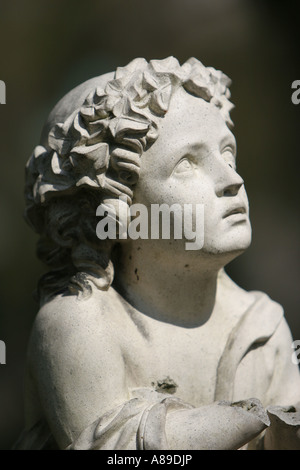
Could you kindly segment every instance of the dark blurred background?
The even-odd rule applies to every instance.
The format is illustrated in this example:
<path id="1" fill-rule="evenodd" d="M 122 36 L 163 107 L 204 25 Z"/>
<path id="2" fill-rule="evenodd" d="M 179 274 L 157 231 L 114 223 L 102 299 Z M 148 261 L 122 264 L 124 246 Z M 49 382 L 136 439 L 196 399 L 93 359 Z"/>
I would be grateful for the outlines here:
<path id="1" fill-rule="evenodd" d="M 252 245 L 246 253 L 232 263 L 227 270 L 236 282 L 248 290 L 255 289 L 264 291 L 284 306 L 294 338 L 300 340 L 299 291 L 299 164 L 300 107 L 291 103 L 291 83 L 300 78 L 299 45 L 300 10 L 298 1 L 234 0 L 99 0 L 80 1 L 0 0 L 0 79 L 5 81 L 7 88 L 7 105 L 0 105 L 0 152 L 1 160 L 0 183 L 0 340 L 6 341 L 7 365 L 0 365 L 0 449 L 9 449 L 23 425 L 23 376 L 27 342 L 33 320 L 38 308 L 31 295 L 44 269 L 35 257 L 36 236 L 23 220 L 24 166 L 34 146 L 38 143 L 43 123 L 54 104 L 68 91 L 86 79 L 115 69 L 136 57 L 161 59 L 173 54 L 182 62 L 193 56 L 229 75 L 233 79 L 232 98 L 237 107 L 232 113 L 238 145 L 238 169 L 245 180 L 250 202 L 253 237 Z"/>

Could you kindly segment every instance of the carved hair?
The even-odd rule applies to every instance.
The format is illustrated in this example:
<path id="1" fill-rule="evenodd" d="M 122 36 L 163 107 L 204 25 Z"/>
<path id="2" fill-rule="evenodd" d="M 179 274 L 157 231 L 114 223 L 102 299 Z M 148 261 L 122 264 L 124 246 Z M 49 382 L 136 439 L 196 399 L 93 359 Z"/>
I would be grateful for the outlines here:
<path id="1" fill-rule="evenodd" d="M 210 67 L 205 67 L 196 58 L 191 58 L 181 66 L 173 56 L 163 60 L 153 60 L 149 62 L 141 58 L 135 59 L 126 66 L 117 69 L 112 80 L 108 80 L 104 88 L 98 87 L 89 94 L 81 106 L 68 116 L 64 122 L 56 122 L 47 135 L 47 144 L 37 146 L 26 166 L 26 185 L 25 189 L 26 205 L 25 218 L 41 236 L 38 246 L 38 255 L 52 270 L 42 278 L 39 284 L 40 294 L 44 300 L 55 294 L 65 292 L 88 294 L 93 285 L 101 289 L 108 289 L 113 280 L 113 266 L 111 260 L 112 241 L 99 241 L 96 236 L 96 209 L 99 204 L 114 203 L 121 195 L 126 197 L 129 206 L 132 201 L 134 186 L 139 176 L 139 158 L 154 142 L 158 136 L 160 121 L 168 111 L 171 98 L 180 86 L 189 93 L 215 105 L 220 111 L 229 128 L 233 125 L 229 113 L 233 106 L 229 100 L 230 94 L 228 87 L 231 81 L 225 74 Z"/>

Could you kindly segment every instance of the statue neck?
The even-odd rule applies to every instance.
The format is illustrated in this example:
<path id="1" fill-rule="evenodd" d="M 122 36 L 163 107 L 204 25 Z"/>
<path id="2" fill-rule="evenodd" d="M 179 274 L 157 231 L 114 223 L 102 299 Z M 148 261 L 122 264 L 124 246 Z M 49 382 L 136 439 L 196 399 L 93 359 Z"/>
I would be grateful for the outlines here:
<path id="1" fill-rule="evenodd" d="M 213 312 L 215 305 L 218 273 L 221 267 L 212 266 L 207 261 L 202 263 L 194 254 L 181 260 L 170 256 L 168 260 L 163 255 L 160 259 L 152 250 L 148 250 L 143 246 L 137 246 L 133 243 L 125 249 L 116 268 L 115 281 L 114 286 L 119 292 L 131 305 L 144 314 L 161 321 L 177 324 L 178 326 L 195 327 L 204 324 L 210 317 Z M 190 257 L 191 263 L 186 259 Z"/>

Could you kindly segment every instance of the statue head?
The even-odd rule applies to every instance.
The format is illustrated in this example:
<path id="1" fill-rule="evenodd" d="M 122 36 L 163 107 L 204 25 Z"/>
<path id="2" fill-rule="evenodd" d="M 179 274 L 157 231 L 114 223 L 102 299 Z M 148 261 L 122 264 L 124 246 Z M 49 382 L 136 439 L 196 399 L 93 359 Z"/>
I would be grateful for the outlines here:
<path id="1" fill-rule="evenodd" d="M 206 66 L 192 57 L 181 66 L 174 57 L 161 60 L 136 59 L 112 73 L 89 80 L 66 95 L 56 106 L 49 116 L 43 131 L 40 145 L 36 147 L 26 166 L 26 219 L 39 234 L 38 255 L 51 269 L 42 279 L 40 285 L 42 295 L 70 292 L 88 294 L 94 286 L 101 289 L 108 289 L 112 282 L 114 273 L 111 253 L 118 240 L 98 240 L 96 233 L 96 209 L 101 204 L 105 207 L 109 204 L 117 206 L 121 196 L 124 204 L 130 206 L 134 200 L 147 204 L 154 202 L 147 186 L 147 173 L 155 180 L 155 167 L 161 172 L 166 166 L 165 158 L 174 163 L 171 173 L 189 180 L 199 146 L 204 146 L 203 158 L 211 156 L 217 147 L 224 158 L 226 170 L 217 165 L 208 164 L 207 171 L 215 175 L 214 192 L 223 196 L 236 195 L 243 183 L 235 171 L 235 140 L 230 130 L 233 125 L 229 113 L 233 106 L 229 100 L 230 79 L 221 72 Z M 189 144 L 189 118 L 193 126 L 193 135 L 203 128 L 202 136 L 192 144 L 190 150 L 181 155 L 181 144 Z M 213 130 L 217 119 L 217 133 L 223 132 L 218 145 L 214 148 L 215 137 Z M 203 250 L 218 253 L 218 243 L 204 246 Z M 214 239 L 212 220 L 208 240 Z M 166 149 L 168 137 L 175 144 Z M 245 194 L 242 194 L 243 208 L 247 206 Z M 164 159 L 159 156 L 166 148 Z M 179 154 L 172 159 L 177 147 Z M 206 136 L 213 146 L 205 142 Z M 171 118 L 171 113 L 175 120 L 174 127 Z"/>

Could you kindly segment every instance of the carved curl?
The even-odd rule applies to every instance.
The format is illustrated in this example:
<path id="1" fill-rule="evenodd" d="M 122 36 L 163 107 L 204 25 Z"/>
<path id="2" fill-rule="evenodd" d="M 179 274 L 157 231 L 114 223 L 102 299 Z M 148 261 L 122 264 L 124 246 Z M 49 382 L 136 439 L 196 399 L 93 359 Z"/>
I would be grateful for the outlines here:
<path id="1" fill-rule="evenodd" d="M 73 292 L 88 292 L 93 284 L 102 289 L 108 289 L 113 279 L 113 269 L 110 259 L 110 243 L 97 240 L 95 233 L 95 211 L 99 204 L 125 195 L 130 206 L 133 195 L 133 188 L 139 177 L 139 157 L 158 137 L 159 120 L 164 117 L 169 108 L 171 97 L 181 85 L 187 92 L 214 104 L 220 111 L 229 128 L 233 125 L 229 113 L 233 106 L 229 100 L 230 94 L 228 87 L 231 81 L 227 76 L 211 67 L 205 67 L 196 58 L 191 58 L 181 66 L 173 56 L 163 60 L 153 60 L 148 63 L 145 59 L 139 58 L 116 70 L 114 79 L 107 82 L 104 88 L 98 87 L 87 96 L 82 106 L 74 111 L 64 122 L 57 122 L 48 134 L 47 148 L 42 145 L 36 147 L 26 166 L 26 219 L 36 231 L 42 235 L 38 255 L 54 270 L 44 277 L 43 284 L 54 294 L 67 288 Z"/>

